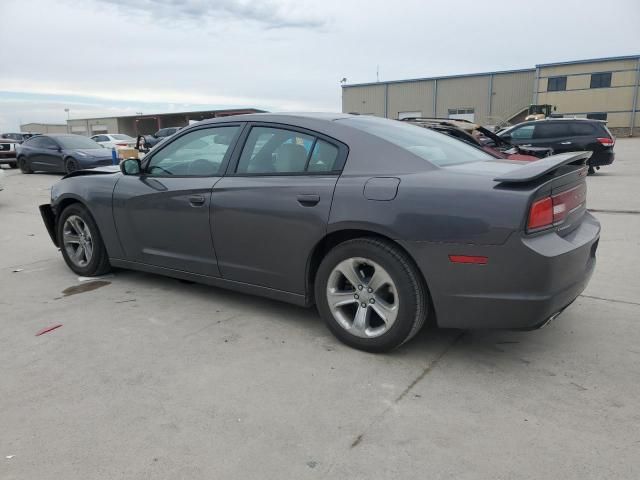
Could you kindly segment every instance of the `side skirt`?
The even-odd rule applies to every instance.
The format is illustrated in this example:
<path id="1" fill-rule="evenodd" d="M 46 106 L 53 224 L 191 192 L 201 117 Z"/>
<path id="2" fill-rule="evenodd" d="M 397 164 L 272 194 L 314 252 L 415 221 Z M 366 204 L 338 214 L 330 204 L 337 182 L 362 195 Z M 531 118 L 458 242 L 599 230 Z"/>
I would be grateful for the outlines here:
<path id="1" fill-rule="evenodd" d="M 115 267 L 140 271 L 156 274 L 179 279 L 187 280 L 212 286 L 273 299 L 301 306 L 310 306 L 307 298 L 303 295 L 293 293 L 261 286 L 214 277 L 161 267 L 119 259 L 109 258 L 110 264 Z"/>

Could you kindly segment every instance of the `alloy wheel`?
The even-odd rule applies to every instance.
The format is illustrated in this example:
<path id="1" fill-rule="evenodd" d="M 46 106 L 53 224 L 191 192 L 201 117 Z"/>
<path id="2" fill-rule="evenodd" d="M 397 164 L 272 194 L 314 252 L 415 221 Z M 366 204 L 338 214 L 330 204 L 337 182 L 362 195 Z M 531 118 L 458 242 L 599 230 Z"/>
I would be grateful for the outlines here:
<path id="1" fill-rule="evenodd" d="M 340 326 L 353 335 L 363 338 L 373 338 L 384 334 L 392 327 L 397 317 L 399 304 L 397 289 L 393 280 L 389 274 L 381 265 L 367 258 L 353 257 L 340 262 L 332 271 L 328 279 L 326 294 L 329 307 L 333 316 Z"/>
<path id="2" fill-rule="evenodd" d="M 70 260 L 78 267 L 86 267 L 92 259 L 93 253 L 93 239 L 89 228 L 85 221 L 80 217 L 76 215 L 71 215 L 66 220 L 63 226 L 63 244 Z"/>

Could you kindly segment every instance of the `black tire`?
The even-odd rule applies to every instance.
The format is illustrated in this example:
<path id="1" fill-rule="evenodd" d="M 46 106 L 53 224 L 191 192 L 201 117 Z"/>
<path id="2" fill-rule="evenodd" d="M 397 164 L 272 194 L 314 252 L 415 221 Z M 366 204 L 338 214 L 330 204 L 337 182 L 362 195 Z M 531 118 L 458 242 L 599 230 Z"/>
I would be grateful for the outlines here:
<path id="1" fill-rule="evenodd" d="M 595 174 L 595 168 L 593 166 L 589 166 L 588 169 L 588 175 L 592 175 Z"/>
<path id="2" fill-rule="evenodd" d="M 315 299 L 318 310 L 328 327 L 339 340 L 352 347 L 374 353 L 389 351 L 400 346 L 417 334 L 427 320 L 429 298 L 424 280 L 411 259 L 394 243 L 377 238 L 365 237 L 347 241 L 336 246 L 324 257 L 317 272 L 315 282 Z M 327 299 L 327 286 L 332 272 L 341 262 L 351 258 L 365 258 L 379 264 L 391 278 L 397 291 L 398 304 L 396 319 L 387 331 L 376 337 L 364 338 L 352 334 L 337 321 L 332 312 Z"/>
<path id="3" fill-rule="evenodd" d="M 80 169 L 80 168 L 76 159 L 69 157 L 65 159 L 65 164 L 64 162 L 65 167 L 65 171 L 67 174 L 71 173 Z"/>
<path id="4" fill-rule="evenodd" d="M 82 205 L 78 203 L 74 203 L 64 209 L 58 219 L 56 227 L 56 234 L 63 257 L 70 269 L 76 273 L 83 276 L 99 276 L 109 272 L 111 268 L 106 250 L 98 228 L 93 218 L 87 209 Z M 63 240 L 63 232 L 64 226 L 68 218 L 74 215 L 79 217 L 87 226 L 91 235 L 93 250 L 90 261 L 84 266 L 80 266 L 71 259 Z"/>
<path id="5" fill-rule="evenodd" d="M 18 159 L 18 165 L 20 169 L 23 174 L 31 174 L 34 172 L 33 171 L 30 166 L 27 159 L 25 157 L 21 157 L 19 158 Z"/>
<path id="6" fill-rule="evenodd" d="M 19 168 L 18 167 L 18 166 L 17 162 L 10 162 L 9 165 L 10 168 L 13 169 Z"/>

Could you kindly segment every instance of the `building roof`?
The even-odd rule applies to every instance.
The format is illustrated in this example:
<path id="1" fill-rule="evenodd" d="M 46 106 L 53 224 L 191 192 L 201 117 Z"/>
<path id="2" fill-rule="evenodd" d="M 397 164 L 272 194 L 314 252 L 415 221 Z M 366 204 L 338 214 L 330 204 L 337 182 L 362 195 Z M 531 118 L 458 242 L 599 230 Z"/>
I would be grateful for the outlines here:
<path id="1" fill-rule="evenodd" d="M 463 74 L 440 76 L 418 78 L 408 79 L 361 83 L 355 84 L 348 84 L 342 85 L 342 88 L 356 87 L 378 85 L 405 83 L 439 80 L 470 77 L 514 73 L 535 72 L 535 68 L 528 68 L 526 69 L 505 70 Z"/>
<path id="2" fill-rule="evenodd" d="M 263 110 L 252 108 L 236 108 L 232 109 L 209 110 L 189 111 L 183 111 L 169 112 L 145 114 L 140 115 L 136 114 L 130 115 L 121 115 L 98 117 L 76 118 L 70 119 L 70 122 L 79 121 L 95 120 L 129 118 L 145 118 L 162 116 L 183 115 L 196 115 L 209 113 L 220 114 L 233 114 L 236 112 L 240 112 L 261 113 L 265 111 Z"/>
<path id="3" fill-rule="evenodd" d="M 640 58 L 640 54 L 636 55 L 608 57 L 589 59 L 577 60 L 561 62 L 541 64 L 537 64 L 536 67 L 547 67 L 568 65 L 588 63 L 594 63 L 611 61 L 632 60 L 636 60 Z"/>

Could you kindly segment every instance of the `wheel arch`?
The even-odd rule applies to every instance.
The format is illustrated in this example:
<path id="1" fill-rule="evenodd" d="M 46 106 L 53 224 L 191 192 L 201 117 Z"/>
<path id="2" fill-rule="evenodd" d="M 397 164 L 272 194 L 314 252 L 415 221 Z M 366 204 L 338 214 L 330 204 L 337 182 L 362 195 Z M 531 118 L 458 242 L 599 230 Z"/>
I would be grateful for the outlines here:
<path id="1" fill-rule="evenodd" d="M 424 274 L 411 254 L 399 243 L 389 236 L 376 230 L 363 227 L 358 228 L 347 228 L 336 230 L 329 232 L 315 245 L 310 254 L 307 263 L 306 287 L 307 305 L 315 305 L 314 290 L 315 277 L 321 261 L 331 249 L 346 241 L 358 238 L 376 238 L 392 244 L 406 255 L 416 269 L 422 282 L 425 287 L 429 300 L 428 304 L 428 322 L 430 318 L 435 322 L 435 313 L 428 282 Z"/>

